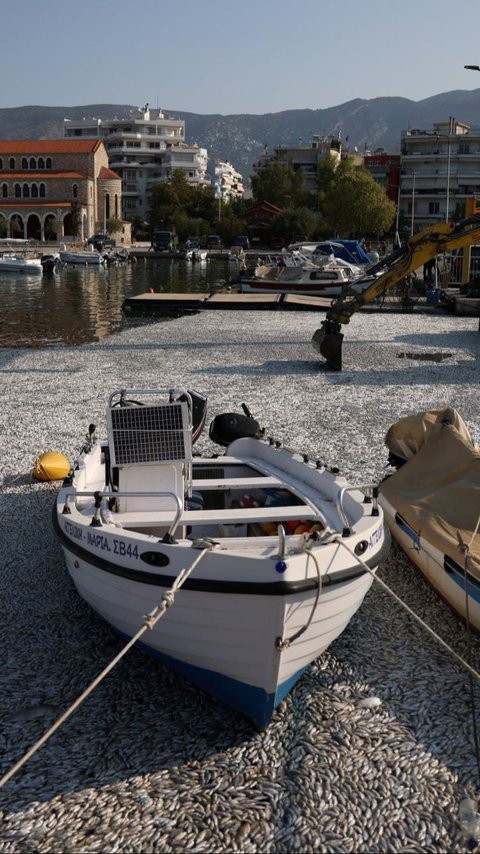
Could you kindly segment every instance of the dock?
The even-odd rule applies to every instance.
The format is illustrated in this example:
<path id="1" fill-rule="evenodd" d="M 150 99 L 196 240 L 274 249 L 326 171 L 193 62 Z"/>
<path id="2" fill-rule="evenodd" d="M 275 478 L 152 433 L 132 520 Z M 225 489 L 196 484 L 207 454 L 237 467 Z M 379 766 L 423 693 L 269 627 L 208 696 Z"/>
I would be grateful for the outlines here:
<path id="1" fill-rule="evenodd" d="M 279 310 L 326 311 L 331 304 L 331 298 L 314 297 L 289 294 L 245 294 L 233 292 L 222 292 L 211 294 L 205 292 L 191 293 L 154 293 L 148 292 L 125 299 L 122 307 L 124 311 L 161 314 L 171 316 L 178 316 L 197 313 L 203 309 L 212 310 L 218 309 L 241 310 Z"/>
<path id="2" fill-rule="evenodd" d="M 203 310 L 236 310 L 326 312 L 331 305 L 334 298 L 292 294 L 246 294 L 228 291 L 215 293 L 201 292 L 182 293 L 178 292 L 149 292 L 126 298 L 123 303 L 122 308 L 125 313 L 139 313 L 173 317 L 178 317 L 198 313 Z M 384 311 L 405 313 L 414 311 L 428 313 L 443 313 L 443 309 L 436 304 L 428 304 L 425 298 L 419 298 L 406 305 L 394 297 L 385 297 L 379 302 L 374 302 L 361 308 L 362 312 Z"/>

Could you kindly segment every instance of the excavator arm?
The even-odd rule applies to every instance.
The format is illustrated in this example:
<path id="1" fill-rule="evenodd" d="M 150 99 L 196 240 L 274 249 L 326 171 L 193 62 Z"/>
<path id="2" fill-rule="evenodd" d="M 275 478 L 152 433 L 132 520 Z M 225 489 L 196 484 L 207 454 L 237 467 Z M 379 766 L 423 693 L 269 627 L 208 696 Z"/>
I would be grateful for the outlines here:
<path id="1" fill-rule="evenodd" d="M 399 282 L 427 262 L 434 259 L 440 253 L 462 248 L 480 242 L 480 214 L 456 223 L 448 223 L 431 226 L 415 235 L 402 247 L 396 250 L 369 270 L 364 276 L 360 277 L 343 293 L 333 301 L 320 328 L 313 334 L 312 343 L 314 349 L 322 355 L 330 367 L 338 371 L 342 371 L 342 349 L 343 335 L 340 330 L 343 325 L 348 324 L 354 313 L 393 287 Z M 362 283 L 373 277 L 373 281 L 362 291 Z"/>

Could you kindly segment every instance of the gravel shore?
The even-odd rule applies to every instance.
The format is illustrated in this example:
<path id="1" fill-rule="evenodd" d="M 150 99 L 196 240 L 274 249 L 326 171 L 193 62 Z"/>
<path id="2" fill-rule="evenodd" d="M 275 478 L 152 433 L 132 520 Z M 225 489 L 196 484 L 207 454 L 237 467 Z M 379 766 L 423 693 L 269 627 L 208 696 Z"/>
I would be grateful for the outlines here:
<path id="1" fill-rule="evenodd" d="M 466 672 L 375 583 L 347 630 L 308 671 L 280 707 L 267 731 L 258 734 L 243 718 L 180 679 L 139 651 L 134 649 L 52 739 L 27 764 L 0 792 L 0 852 L 304 852 L 444 852 L 465 849 L 455 818 L 465 789 L 476 792 L 479 784 L 472 711 L 480 712 L 480 692 Z M 478 319 L 444 315 L 360 313 L 345 330 L 343 373 L 327 371 L 309 342 L 322 317 L 312 313 L 203 311 L 200 315 L 130 328 L 102 343 L 73 348 L 0 350 L 2 436 L 0 509 L 1 651 L 0 746 L 2 774 L 16 762 L 121 649 L 122 643 L 78 596 L 64 566 L 62 552 L 53 535 L 50 515 L 56 486 L 31 481 L 34 459 L 45 450 L 61 450 L 73 463 L 92 421 L 103 438 L 107 397 L 117 387 L 184 386 L 208 396 L 208 420 L 221 411 L 239 411 L 243 401 L 274 438 L 340 468 L 354 484 L 381 480 L 388 456 L 382 440 L 391 422 L 424 409 L 456 407 L 479 445 L 480 332 Z M 441 602 L 402 552 L 393 546 L 380 577 L 443 638 L 478 669 L 479 640 L 467 637 L 461 621 Z M 214 452 L 206 430 L 196 448 Z M 369 696 L 382 702 L 370 709 L 360 703 Z"/>

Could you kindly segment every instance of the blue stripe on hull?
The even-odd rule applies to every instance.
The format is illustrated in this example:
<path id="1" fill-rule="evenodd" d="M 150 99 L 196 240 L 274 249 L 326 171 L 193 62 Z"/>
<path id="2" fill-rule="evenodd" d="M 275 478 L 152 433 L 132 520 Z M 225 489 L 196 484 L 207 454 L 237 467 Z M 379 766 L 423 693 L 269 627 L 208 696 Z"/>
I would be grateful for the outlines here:
<path id="1" fill-rule="evenodd" d="M 275 709 L 292 688 L 307 668 L 302 668 L 290 678 L 277 687 L 275 694 L 249 684 L 231 678 L 207 669 L 198 667 L 172 657 L 155 649 L 148 645 L 139 641 L 137 645 L 146 651 L 150 655 L 187 680 L 252 720 L 255 725 L 262 729 L 268 725 Z M 112 629 L 118 634 L 127 639 L 129 638 L 109 623 Z"/>

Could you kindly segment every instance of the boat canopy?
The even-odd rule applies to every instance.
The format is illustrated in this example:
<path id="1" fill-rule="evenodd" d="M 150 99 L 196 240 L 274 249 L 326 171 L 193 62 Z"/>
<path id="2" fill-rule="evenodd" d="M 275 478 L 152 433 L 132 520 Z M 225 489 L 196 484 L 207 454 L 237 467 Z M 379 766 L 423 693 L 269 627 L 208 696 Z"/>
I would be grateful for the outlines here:
<path id="1" fill-rule="evenodd" d="M 323 241 L 316 246 L 316 251 L 333 253 L 336 257 L 347 262 L 357 264 L 370 264 L 371 260 L 363 248 L 359 241 L 350 239 L 336 239 Z"/>
<path id="2" fill-rule="evenodd" d="M 468 546 L 468 568 L 480 581 L 480 531 L 479 527 L 480 505 L 480 450 L 474 446 L 467 428 L 455 410 L 423 412 L 419 415 L 403 419 L 390 428 L 385 441 L 388 447 L 409 457 L 404 465 L 382 483 L 380 491 L 410 527 L 457 564 L 463 566 L 466 553 L 464 546 Z"/>

